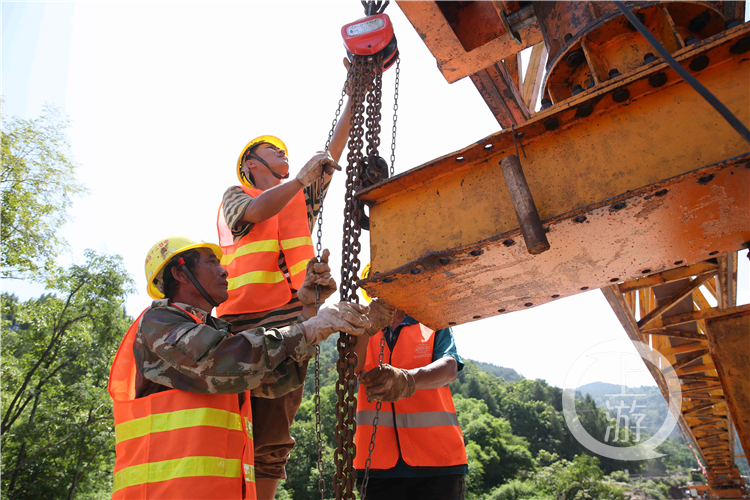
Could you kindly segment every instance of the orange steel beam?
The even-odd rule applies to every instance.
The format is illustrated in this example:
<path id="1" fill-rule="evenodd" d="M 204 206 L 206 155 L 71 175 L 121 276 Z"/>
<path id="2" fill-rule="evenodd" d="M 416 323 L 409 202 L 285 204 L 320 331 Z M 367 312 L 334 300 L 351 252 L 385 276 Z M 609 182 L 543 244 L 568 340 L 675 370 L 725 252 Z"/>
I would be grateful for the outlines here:
<path id="1" fill-rule="evenodd" d="M 406 1 L 401 0 L 396 2 L 438 62 L 438 67 L 447 81 L 452 83 L 485 69 L 504 59 L 514 56 L 523 49 L 543 41 L 537 21 L 517 30 L 522 44 L 517 44 L 507 33 L 494 2 L 460 2 Z"/>
<path id="2" fill-rule="evenodd" d="M 745 395 L 748 390 L 750 375 L 746 358 L 750 355 L 750 304 L 730 309 L 712 308 L 701 311 L 702 315 L 687 323 L 681 323 L 677 333 L 690 334 L 690 338 L 680 335 L 673 335 L 653 342 L 653 347 L 666 357 L 680 379 L 683 404 L 678 421 L 686 437 L 700 456 L 707 469 L 707 480 L 714 491 L 726 491 L 725 488 L 735 488 L 744 492 L 744 485 L 734 466 L 733 417 L 738 417 L 747 428 L 748 399 Z M 688 269 L 706 279 L 717 271 L 716 258 L 702 265 L 698 264 L 681 268 L 683 277 L 675 282 L 676 270 L 664 272 L 671 278 L 651 279 L 652 289 L 638 287 L 641 300 L 637 309 L 624 299 L 630 292 L 622 292 L 635 288 L 636 280 L 604 288 L 605 296 L 631 339 L 644 342 L 649 332 L 639 327 L 644 318 L 662 316 L 666 311 L 665 304 L 678 313 L 686 316 L 695 306 L 691 298 L 685 294 L 686 287 L 691 286 Z M 703 321 L 721 321 L 722 326 L 741 317 L 744 324 L 731 324 L 727 330 L 738 337 L 722 334 L 717 335 L 728 356 L 736 358 L 731 360 L 719 359 L 714 343 L 709 344 L 709 337 L 698 333 L 698 325 Z M 736 291 L 728 279 L 721 279 L 727 290 L 717 292 L 725 293 L 728 303 L 733 302 Z M 693 371 L 719 373 L 713 380 L 695 380 L 689 373 Z M 665 397 L 670 396 L 665 390 L 663 376 L 656 369 L 650 369 Z M 657 301 L 642 305 L 642 298 L 653 294 Z M 734 254 L 720 257 L 727 262 L 735 262 Z M 722 370 L 730 374 L 722 378 Z M 731 273 L 729 266 L 724 271 Z"/>
<path id="3" fill-rule="evenodd" d="M 741 444 L 746 454 L 750 453 L 750 311 L 746 308 L 736 307 L 727 309 L 724 315 L 707 320 L 707 333 L 711 354 L 714 359 L 721 384 L 727 397 L 727 403 L 731 411 Z"/>
<path id="4" fill-rule="evenodd" d="M 497 163 L 515 150 L 510 130 L 494 134 L 465 149 L 433 161 L 359 193 L 358 197 L 370 206 L 372 275 L 362 284 L 366 290 L 407 311 L 424 324 L 439 328 L 529 307 L 591 289 L 705 260 L 713 255 L 738 251 L 750 238 L 750 170 L 747 144 L 686 84 L 677 80 L 664 63 L 642 68 L 628 77 L 592 90 L 542 112 L 515 129 L 522 145 L 521 164 L 552 246 L 546 253 L 530 257 L 521 241 L 517 220 Z M 745 123 L 750 123 L 750 59 L 729 51 L 739 40 L 750 35 L 750 25 L 743 25 L 719 34 L 681 53 L 678 59 L 686 62 L 704 54 L 713 62 L 701 72 L 701 81 Z M 667 73 L 668 83 L 655 89 L 647 83 L 654 72 Z M 626 86 L 632 98 L 622 104 L 612 101 L 612 93 Z M 588 117 L 576 117 L 577 107 L 595 102 L 596 111 Z M 418 298 L 434 297 L 429 305 Z M 649 326 L 664 328 L 658 321 Z"/>

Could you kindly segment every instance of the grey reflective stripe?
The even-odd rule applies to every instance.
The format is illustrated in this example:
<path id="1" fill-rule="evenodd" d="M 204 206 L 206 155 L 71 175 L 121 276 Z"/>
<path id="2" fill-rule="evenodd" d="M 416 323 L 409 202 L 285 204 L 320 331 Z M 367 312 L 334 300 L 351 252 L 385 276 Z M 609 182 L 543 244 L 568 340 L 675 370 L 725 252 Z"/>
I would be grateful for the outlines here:
<path id="1" fill-rule="evenodd" d="M 364 410 L 356 412 L 356 421 L 357 425 L 372 425 L 376 412 L 373 410 Z M 379 414 L 378 427 L 393 427 L 393 416 L 391 410 L 381 410 Z"/>
<path id="2" fill-rule="evenodd" d="M 447 426 L 457 426 L 459 425 L 456 413 L 438 411 L 436 412 L 422 412 L 402 414 L 396 414 L 396 423 L 398 428 L 417 428 Z M 375 414 L 374 410 L 363 410 L 357 412 L 356 417 L 357 421 L 357 425 L 372 425 Z M 379 418 L 378 426 L 389 427 L 393 427 L 393 413 L 381 410 Z"/>

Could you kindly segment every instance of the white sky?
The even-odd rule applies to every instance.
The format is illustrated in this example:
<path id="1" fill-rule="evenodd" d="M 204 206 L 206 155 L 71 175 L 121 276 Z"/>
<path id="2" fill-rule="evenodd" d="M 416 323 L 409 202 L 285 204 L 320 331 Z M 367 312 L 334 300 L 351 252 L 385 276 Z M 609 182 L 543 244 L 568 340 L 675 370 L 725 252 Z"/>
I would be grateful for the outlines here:
<path id="1" fill-rule="evenodd" d="M 127 269 L 135 279 L 138 293 L 127 298 L 127 311 L 133 316 L 149 305 L 142 265 L 146 252 L 159 238 L 181 234 L 209 241 L 216 241 L 216 212 L 225 188 L 236 183 L 234 164 L 245 142 L 261 134 L 279 135 L 289 147 L 293 173 L 325 142 L 345 75 L 340 27 L 363 16 L 360 2 L 276 2 L 207 3 L 111 2 L 67 3 L 2 3 L 2 91 L 6 116 L 37 117 L 44 102 L 60 107 L 73 120 L 69 133 L 80 179 L 92 193 L 76 201 L 71 211 L 72 221 L 61 230 L 72 250 L 60 263 L 83 262 L 84 248 L 122 255 Z M 535 308 L 454 327 L 461 356 L 516 369 L 527 378 L 540 378 L 560 387 L 578 355 L 602 341 L 627 338 L 600 291 L 593 291 Z M 448 86 L 437 68 L 434 59 L 394 2 L 387 10 L 395 28 L 402 60 L 399 107 L 396 171 L 401 172 L 468 145 L 499 130 L 497 123 L 469 78 Z M 333 251 L 332 267 L 338 270 L 343 218 L 343 175 L 336 175 L 325 205 L 324 245 Z M 384 74 L 383 157 L 389 154 L 394 71 Z M 2 280 L 1 286 L 25 299 L 42 293 L 39 285 Z M 620 367 L 610 363 L 586 378 L 620 384 Z M 739 303 L 749 302 L 747 257 L 741 256 Z M 628 385 L 655 385 L 644 368 L 643 373 L 629 376 Z M 365 243 L 361 259 L 366 263 L 370 253 Z"/>

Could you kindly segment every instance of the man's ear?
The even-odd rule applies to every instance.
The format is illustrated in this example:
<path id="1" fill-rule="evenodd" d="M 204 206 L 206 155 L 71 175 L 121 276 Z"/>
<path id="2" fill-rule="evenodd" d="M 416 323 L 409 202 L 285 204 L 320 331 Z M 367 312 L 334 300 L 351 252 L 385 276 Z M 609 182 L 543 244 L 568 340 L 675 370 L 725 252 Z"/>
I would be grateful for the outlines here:
<path id="1" fill-rule="evenodd" d="M 177 266 L 175 266 L 171 268 L 171 272 L 174 279 L 181 284 L 188 284 L 189 280 L 183 271 Z"/>
<path id="2" fill-rule="evenodd" d="M 253 158 L 249 158 L 247 159 L 246 159 L 243 165 L 243 169 L 245 168 L 251 173 L 257 167 L 257 163 Z"/>

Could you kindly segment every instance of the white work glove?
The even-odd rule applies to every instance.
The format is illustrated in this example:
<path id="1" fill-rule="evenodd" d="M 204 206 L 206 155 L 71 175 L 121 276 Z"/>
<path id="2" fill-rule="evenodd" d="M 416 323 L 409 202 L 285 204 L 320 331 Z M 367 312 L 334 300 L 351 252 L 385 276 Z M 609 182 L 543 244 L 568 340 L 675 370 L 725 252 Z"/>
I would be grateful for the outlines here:
<path id="1" fill-rule="evenodd" d="M 335 281 L 331 275 L 331 269 L 328 263 L 330 253 L 328 249 L 324 249 L 321 258 L 321 262 L 317 262 L 315 258 L 310 259 L 307 265 L 305 279 L 297 294 L 298 298 L 303 305 L 315 305 L 316 301 L 316 285 L 320 285 L 320 305 L 338 289 Z"/>
<path id="2" fill-rule="evenodd" d="M 323 172 L 332 176 L 335 170 L 341 170 L 341 168 L 333 159 L 328 151 L 319 151 L 306 163 L 297 175 L 296 178 L 305 187 L 310 185 L 317 179 L 321 177 Z"/>
<path id="3" fill-rule="evenodd" d="M 321 308 L 316 316 L 300 324 L 308 345 L 312 345 L 324 341 L 333 333 L 338 331 L 357 336 L 363 335 L 370 324 L 367 316 L 369 309 L 367 305 L 345 302 L 340 302 L 334 305 Z"/>
<path id="4" fill-rule="evenodd" d="M 365 333 L 369 336 L 372 336 L 376 334 L 381 330 L 392 323 L 397 312 L 397 308 L 386 303 L 378 298 L 374 298 L 370 304 L 370 311 L 368 315 L 368 318 L 370 322 L 370 328 L 366 329 Z"/>

